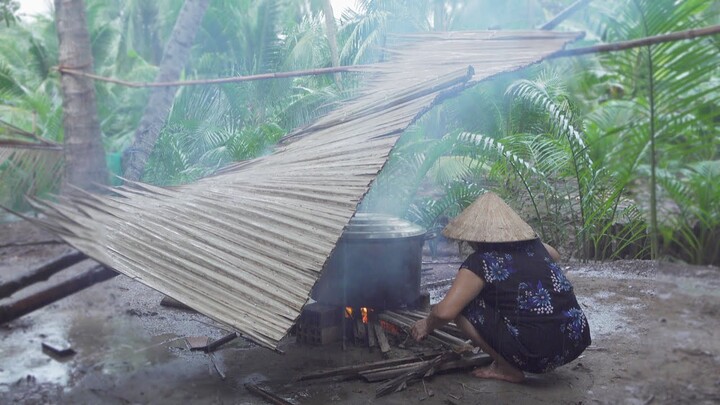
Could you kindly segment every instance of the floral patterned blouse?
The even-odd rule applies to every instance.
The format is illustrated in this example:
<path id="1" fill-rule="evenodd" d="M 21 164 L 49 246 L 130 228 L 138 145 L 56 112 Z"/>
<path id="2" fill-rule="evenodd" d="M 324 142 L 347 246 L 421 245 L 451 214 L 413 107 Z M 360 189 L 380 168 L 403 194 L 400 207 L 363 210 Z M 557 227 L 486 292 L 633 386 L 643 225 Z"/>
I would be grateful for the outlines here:
<path id="1" fill-rule="evenodd" d="M 588 322 L 574 295 L 573 287 L 560 268 L 551 258 L 539 238 L 531 241 L 509 243 L 479 244 L 479 249 L 468 257 L 461 267 L 469 270 L 484 280 L 485 286 L 478 296 L 465 307 L 462 313 L 475 327 L 488 344 L 509 362 L 524 371 L 535 373 L 546 372 L 576 359 L 591 342 Z"/>

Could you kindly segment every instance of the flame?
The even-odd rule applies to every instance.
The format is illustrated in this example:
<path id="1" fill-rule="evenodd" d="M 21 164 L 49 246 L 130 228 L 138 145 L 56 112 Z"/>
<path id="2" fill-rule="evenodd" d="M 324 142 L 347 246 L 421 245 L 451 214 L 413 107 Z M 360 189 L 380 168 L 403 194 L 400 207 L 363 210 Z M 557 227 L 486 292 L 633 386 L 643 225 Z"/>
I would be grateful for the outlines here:
<path id="1" fill-rule="evenodd" d="M 394 335 L 400 335 L 401 333 L 401 329 L 397 326 L 383 320 L 380 320 L 380 324 L 383 329 L 388 332 Z"/>
<path id="2" fill-rule="evenodd" d="M 369 312 L 372 312 L 372 309 L 368 309 L 367 307 L 362 307 L 361 306 L 360 311 L 362 318 L 362 323 L 367 324 L 369 320 Z M 353 315 L 354 311 L 352 307 L 346 307 L 345 310 L 345 318 L 353 318 Z"/>

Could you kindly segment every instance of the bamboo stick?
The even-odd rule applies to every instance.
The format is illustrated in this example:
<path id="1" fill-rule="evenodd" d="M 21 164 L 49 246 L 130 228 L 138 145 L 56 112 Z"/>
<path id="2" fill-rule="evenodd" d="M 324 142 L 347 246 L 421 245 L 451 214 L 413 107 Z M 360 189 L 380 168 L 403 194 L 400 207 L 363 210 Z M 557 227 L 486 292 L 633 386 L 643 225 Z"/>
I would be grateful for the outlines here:
<path id="1" fill-rule="evenodd" d="M 77 251 L 73 251 L 65 254 L 45 263 L 38 267 L 24 274 L 18 278 L 0 285 L 0 298 L 5 298 L 10 296 L 17 291 L 37 282 L 46 280 L 56 273 L 82 261 L 88 258 L 85 254 Z"/>

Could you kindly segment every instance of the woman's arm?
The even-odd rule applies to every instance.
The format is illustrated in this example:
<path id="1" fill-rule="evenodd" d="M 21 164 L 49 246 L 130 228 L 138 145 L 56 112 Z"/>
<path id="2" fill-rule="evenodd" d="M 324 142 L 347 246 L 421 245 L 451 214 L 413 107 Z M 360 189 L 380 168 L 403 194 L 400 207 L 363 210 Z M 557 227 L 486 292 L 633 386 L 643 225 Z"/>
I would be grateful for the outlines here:
<path id="1" fill-rule="evenodd" d="M 484 286 L 484 280 L 468 269 L 461 268 L 458 273 L 450 289 L 447 293 L 443 300 L 433 307 L 427 318 L 417 321 L 413 326 L 411 330 L 412 335 L 417 341 L 421 340 L 434 330 L 442 326 L 455 319 L 467 304 L 480 293 Z"/>
<path id="2" fill-rule="evenodd" d="M 557 250 L 550 245 L 546 243 L 542 242 L 545 248 L 548 252 L 551 258 L 556 262 L 560 260 L 560 255 Z"/>

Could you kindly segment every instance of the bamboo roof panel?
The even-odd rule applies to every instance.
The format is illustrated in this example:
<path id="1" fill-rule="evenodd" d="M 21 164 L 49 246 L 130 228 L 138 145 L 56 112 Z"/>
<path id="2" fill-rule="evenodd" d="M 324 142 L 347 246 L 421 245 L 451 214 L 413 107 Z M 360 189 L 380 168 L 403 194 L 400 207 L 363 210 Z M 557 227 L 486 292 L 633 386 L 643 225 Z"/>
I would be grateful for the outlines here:
<path id="1" fill-rule="evenodd" d="M 343 231 L 403 131 L 434 104 L 442 100 L 448 92 L 456 92 L 496 74 L 519 69 L 542 60 L 579 36 L 571 33 L 489 31 L 417 34 L 395 37 L 387 51 L 389 61 L 375 65 L 361 94 L 308 126 L 298 129 L 285 138 L 272 154 L 234 165 L 193 184 L 164 188 L 135 182 L 112 190 L 109 195 L 74 195 L 54 203 L 35 201 L 48 217 L 43 224 L 63 239 L 96 260 L 155 289 L 240 332 L 244 336 L 269 348 L 276 348 L 299 315 Z"/>

